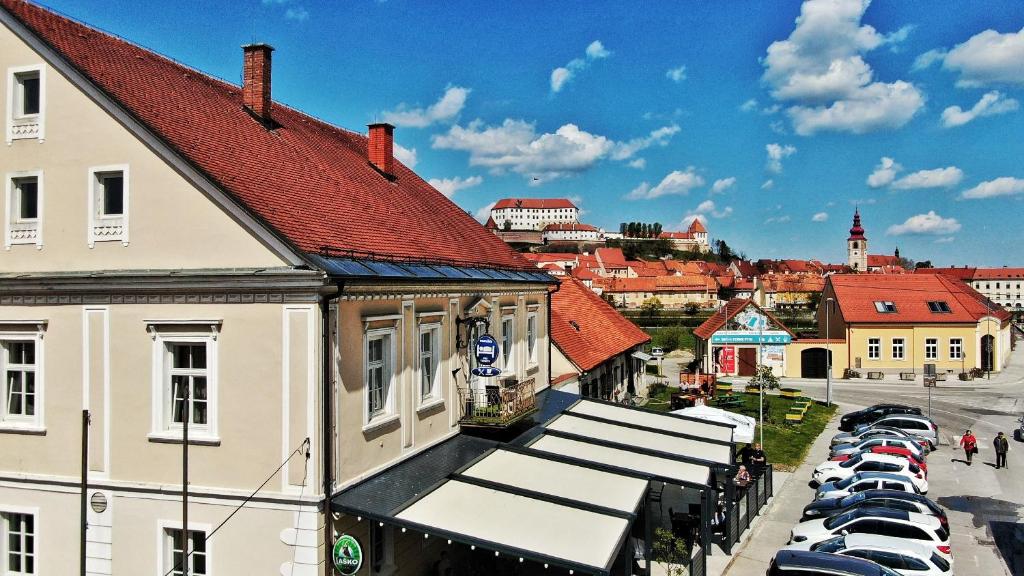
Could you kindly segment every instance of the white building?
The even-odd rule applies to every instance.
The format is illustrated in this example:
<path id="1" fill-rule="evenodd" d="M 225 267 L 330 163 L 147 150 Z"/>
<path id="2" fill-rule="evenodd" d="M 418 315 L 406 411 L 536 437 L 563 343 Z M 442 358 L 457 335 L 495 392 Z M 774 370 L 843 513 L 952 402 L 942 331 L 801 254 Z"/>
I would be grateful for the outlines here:
<path id="1" fill-rule="evenodd" d="M 507 198 L 498 201 L 491 211 L 491 217 L 499 230 L 534 230 L 541 231 L 550 224 L 567 223 L 577 223 L 579 215 L 579 210 L 572 202 L 566 199 Z"/>
<path id="2" fill-rule="evenodd" d="M 604 242 L 605 235 L 603 230 L 591 225 L 574 222 L 571 223 L 559 223 L 547 225 L 543 230 L 543 239 L 545 243 L 560 242 Z"/>

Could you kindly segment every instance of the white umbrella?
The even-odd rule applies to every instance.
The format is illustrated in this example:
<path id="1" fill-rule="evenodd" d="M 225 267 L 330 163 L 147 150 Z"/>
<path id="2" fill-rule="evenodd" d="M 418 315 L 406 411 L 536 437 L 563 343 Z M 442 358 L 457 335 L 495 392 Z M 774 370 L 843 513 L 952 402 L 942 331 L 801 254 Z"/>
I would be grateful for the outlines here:
<path id="1" fill-rule="evenodd" d="M 725 423 L 734 426 L 733 442 L 742 443 L 749 443 L 753 442 L 756 420 L 751 417 L 717 408 L 706 406 L 695 406 L 673 411 L 671 413 L 709 421 Z"/>

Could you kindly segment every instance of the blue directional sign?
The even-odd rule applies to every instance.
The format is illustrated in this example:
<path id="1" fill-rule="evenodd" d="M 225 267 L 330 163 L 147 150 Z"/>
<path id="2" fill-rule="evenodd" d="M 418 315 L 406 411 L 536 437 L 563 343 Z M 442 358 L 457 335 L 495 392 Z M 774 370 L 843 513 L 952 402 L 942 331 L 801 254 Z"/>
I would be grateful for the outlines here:
<path id="1" fill-rule="evenodd" d="M 475 353 L 478 364 L 485 366 L 491 366 L 497 361 L 498 355 L 498 345 L 496 340 L 489 334 L 484 334 L 477 339 Z"/>
<path id="2" fill-rule="evenodd" d="M 471 370 L 471 373 L 476 376 L 483 377 L 492 377 L 497 376 L 501 374 L 501 370 L 497 368 L 489 366 L 481 366 L 483 367 L 478 367 Z"/>
<path id="3" fill-rule="evenodd" d="M 713 334 L 711 338 L 711 343 L 716 344 L 789 344 L 793 338 L 789 334 L 783 331 L 720 331 Z"/>

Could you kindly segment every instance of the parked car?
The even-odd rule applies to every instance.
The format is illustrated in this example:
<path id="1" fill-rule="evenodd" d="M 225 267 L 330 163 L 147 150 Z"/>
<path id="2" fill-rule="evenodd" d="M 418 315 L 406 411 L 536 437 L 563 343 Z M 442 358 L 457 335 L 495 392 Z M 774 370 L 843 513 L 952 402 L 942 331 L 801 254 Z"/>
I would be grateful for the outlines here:
<path id="1" fill-rule="evenodd" d="M 809 547 L 814 544 L 840 535 L 857 534 L 873 534 L 890 538 L 910 541 L 930 546 L 944 557 L 947 561 L 951 560 L 951 549 L 949 543 L 949 534 L 936 517 L 917 513 L 878 507 L 863 507 L 825 519 L 809 521 L 797 524 L 791 532 L 790 544 L 803 544 Z"/>
<path id="2" fill-rule="evenodd" d="M 939 553 L 934 546 L 906 539 L 866 533 L 852 533 L 847 535 L 835 537 L 813 545 L 809 547 L 810 551 L 821 552 L 865 559 L 886 567 L 904 576 L 940 576 L 952 573 L 952 559 Z M 797 544 L 787 548 L 792 549 L 805 549 L 803 544 Z"/>
<path id="3" fill-rule="evenodd" d="M 866 408 L 846 414 L 841 417 L 839 429 L 842 431 L 851 431 L 858 425 L 873 423 L 880 418 L 894 414 L 907 414 L 922 415 L 921 408 L 897 404 L 877 404 Z"/>
<path id="4" fill-rule="evenodd" d="M 832 447 L 830 456 L 834 456 L 853 453 L 867 450 L 877 447 L 895 447 L 908 450 L 921 460 L 926 456 L 926 449 L 915 441 L 909 438 L 901 436 L 892 436 L 884 435 L 882 436 L 876 436 L 864 439 L 857 443 L 845 444 L 840 444 Z"/>
<path id="5" fill-rule="evenodd" d="M 841 432 L 833 436 L 831 443 L 832 447 L 840 444 L 857 443 L 861 441 L 880 436 L 892 436 L 912 439 L 911 435 L 904 431 L 897 428 L 879 425 L 864 425 L 850 432 Z"/>
<path id="6" fill-rule="evenodd" d="M 938 445 L 939 432 L 937 424 L 925 416 L 905 415 L 894 415 L 884 417 L 869 425 L 863 425 L 863 429 L 876 428 L 880 426 L 884 426 L 898 429 L 910 436 L 924 439 L 928 442 L 930 450 L 934 451 Z M 855 431 L 862 430 L 859 426 Z"/>
<path id="7" fill-rule="evenodd" d="M 870 561 L 839 555 L 815 552 L 783 549 L 778 551 L 772 560 L 767 571 L 766 576 L 883 576 L 900 576 L 897 572 Z"/>
<path id="8" fill-rule="evenodd" d="M 942 525 L 949 531 L 948 519 L 945 510 L 925 496 L 915 493 L 881 489 L 873 489 L 855 493 L 841 498 L 827 498 L 813 501 L 804 508 L 801 522 L 809 520 L 831 517 L 850 510 L 855 507 L 873 506 L 926 514 L 936 516 Z"/>
<path id="9" fill-rule="evenodd" d="M 656 358 L 660 358 L 664 356 L 664 349 L 659 347 L 654 347 L 651 351 L 651 355 Z"/>
<path id="10" fill-rule="evenodd" d="M 847 478 L 834 483 L 828 482 L 821 485 L 817 490 L 815 499 L 842 497 L 857 492 L 874 489 L 896 490 L 913 493 L 920 493 L 910 478 L 900 475 L 882 472 L 861 472 Z"/>
<path id="11" fill-rule="evenodd" d="M 847 454 L 838 454 L 830 456 L 830 460 L 839 462 L 847 460 L 856 454 L 863 453 L 886 454 L 904 458 L 917 465 L 927 474 L 927 464 L 926 459 L 917 455 L 910 449 L 899 446 L 888 446 L 876 445 L 864 448 L 859 451 Z"/>
<path id="12" fill-rule="evenodd" d="M 885 472 L 908 477 L 920 493 L 928 493 L 928 483 L 921 468 L 907 460 L 896 456 L 890 455 L 867 453 L 859 453 L 845 461 L 841 462 L 829 460 L 818 465 L 813 471 L 812 480 L 820 485 L 829 482 L 834 483 L 861 472 Z"/>

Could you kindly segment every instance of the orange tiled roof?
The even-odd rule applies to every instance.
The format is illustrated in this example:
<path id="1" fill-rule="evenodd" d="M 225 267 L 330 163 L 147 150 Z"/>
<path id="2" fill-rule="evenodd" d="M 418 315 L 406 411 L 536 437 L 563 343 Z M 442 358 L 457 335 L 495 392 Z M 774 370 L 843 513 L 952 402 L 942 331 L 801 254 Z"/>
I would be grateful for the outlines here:
<path id="1" fill-rule="evenodd" d="M 762 285 L 765 292 L 773 293 L 786 292 L 822 292 L 826 281 L 820 276 L 812 274 L 769 274 L 761 276 Z"/>
<path id="2" fill-rule="evenodd" d="M 787 328 L 773 315 L 759 306 L 750 299 L 746 299 L 734 298 L 694 330 L 694 335 L 704 340 L 708 340 L 716 332 L 726 326 L 728 321 L 749 306 L 753 306 L 766 316 L 775 324 L 793 336 L 796 336 Z"/>
<path id="3" fill-rule="evenodd" d="M 713 292 L 718 290 L 718 283 L 714 278 L 702 275 L 686 275 L 682 276 L 669 276 L 626 278 L 608 278 L 605 290 L 609 292 L 619 293 L 628 292 Z"/>
<path id="4" fill-rule="evenodd" d="M 554 209 L 577 208 L 570 200 L 558 198 L 554 199 L 526 198 L 505 198 L 496 202 L 492 210 L 508 208 L 539 209 Z"/>
<path id="5" fill-rule="evenodd" d="M 639 345 L 650 341 L 650 337 L 577 279 L 570 277 L 562 280 L 559 291 L 552 294 L 551 302 L 551 336 L 558 347 L 581 371 L 588 371 L 608 360 Z"/>
<path id="6" fill-rule="evenodd" d="M 894 266 L 899 265 L 899 260 L 896 256 L 890 255 L 875 255 L 869 254 L 867 257 L 867 264 L 869 268 L 873 267 Z"/>
<path id="7" fill-rule="evenodd" d="M 992 303 L 965 283 L 941 274 L 873 275 L 844 274 L 830 276 L 828 280 L 836 294 L 836 301 L 840 308 L 844 319 L 850 323 L 975 323 L 990 313 L 1005 323 L 1012 315 L 997 304 Z M 950 310 L 947 314 L 930 311 L 928 301 L 945 301 Z M 892 302 L 897 310 L 893 313 L 878 312 L 874 302 Z"/>

